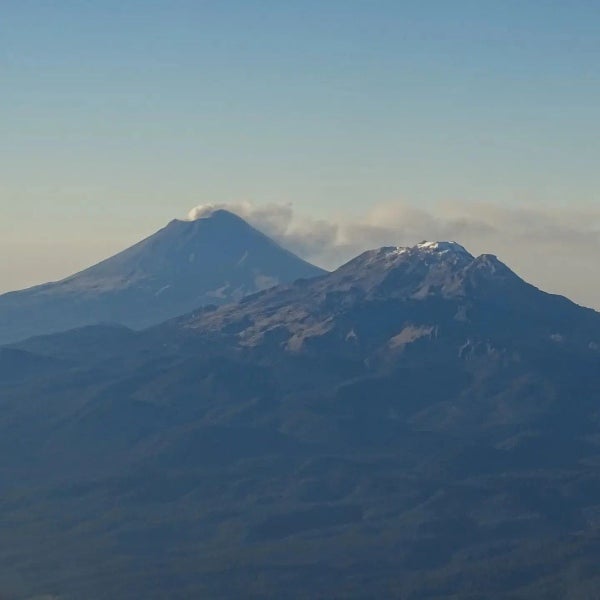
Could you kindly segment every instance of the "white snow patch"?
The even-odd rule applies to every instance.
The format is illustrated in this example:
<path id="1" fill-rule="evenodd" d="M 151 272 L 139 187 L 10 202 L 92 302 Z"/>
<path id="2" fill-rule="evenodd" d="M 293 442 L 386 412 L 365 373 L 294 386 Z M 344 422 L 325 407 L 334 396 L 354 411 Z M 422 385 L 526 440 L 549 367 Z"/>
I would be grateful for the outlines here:
<path id="1" fill-rule="evenodd" d="M 397 247 L 393 247 L 389 253 L 389 256 L 396 256 L 401 255 L 405 253 L 410 249 L 406 247 L 396 246 Z"/>
<path id="2" fill-rule="evenodd" d="M 171 287 L 171 286 L 172 285 L 168 284 L 156 291 L 154 295 L 157 296 L 158 296 Z"/>
<path id="3" fill-rule="evenodd" d="M 230 294 L 226 293 L 229 288 L 231 284 L 227 283 L 219 288 L 207 292 L 206 295 L 214 298 L 223 299 L 227 298 Z"/>
<path id="4" fill-rule="evenodd" d="M 448 253 L 454 253 L 467 255 L 471 254 L 462 246 L 456 242 L 452 241 L 434 241 L 432 242 L 424 241 L 416 245 L 418 249 L 431 252 Z"/>

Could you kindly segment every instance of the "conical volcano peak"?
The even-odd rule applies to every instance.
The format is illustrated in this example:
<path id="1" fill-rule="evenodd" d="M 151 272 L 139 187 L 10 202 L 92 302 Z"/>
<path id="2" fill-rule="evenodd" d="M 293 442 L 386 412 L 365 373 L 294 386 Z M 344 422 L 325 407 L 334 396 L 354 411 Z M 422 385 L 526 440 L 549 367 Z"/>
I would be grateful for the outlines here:
<path id="1" fill-rule="evenodd" d="M 233 225 L 242 226 L 246 228 L 251 228 L 251 225 L 241 217 L 234 213 L 228 210 L 219 208 L 208 210 L 204 210 L 201 214 L 185 219 L 174 219 L 169 222 L 165 229 L 172 230 L 178 230 L 195 229 L 209 225 Z"/>
<path id="2" fill-rule="evenodd" d="M 205 210 L 202 214 L 191 220 L 192 222 L 209 220 L 214 221 L 227 222 L 246 223 L 246 221 L 233 212 L 223 208 L 213 208 L 215 209 Z"/>
<path id="3" fill-rule="evenodd" d="M 194 223 L 199 222 L 221 222 L 242 223 L 248 225 L 245 219 L 236 212 L 228 208 L 227 205 L 219 204 L 201 204 L 189 211 L 186 221 Z"/>
<path id="4" fill-rule="evenodd" d="M 142 328 L 191 311 L 203 305 L 230 302 L 279 283 L 289 283 L 299 278 L 309 278 L 324 274 L 323 270 L 308 263 L 284 248 L 237 215 L 225 209 L 216 208 L 188 220 L 175 219 L 155 233 L 127 249 L 61 281 L 0 297 L 0 343 L 14 341 L 28 337 L 103 322 L 117 323 L 136 328 Z M 31 314 L 37 315 L 34 321 Z"/>

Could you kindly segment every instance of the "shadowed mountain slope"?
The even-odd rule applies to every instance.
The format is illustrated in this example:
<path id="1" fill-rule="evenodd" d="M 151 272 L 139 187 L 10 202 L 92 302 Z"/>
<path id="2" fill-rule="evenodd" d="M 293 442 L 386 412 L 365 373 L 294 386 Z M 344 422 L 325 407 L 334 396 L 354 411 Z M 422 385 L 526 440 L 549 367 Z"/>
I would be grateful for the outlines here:
<path id="1" fill-rule="evenodd" d="M 110 327 L 91 327 L 23 342 L 0 353 L 0 581 L 19 598 L 51 593 L 61 598 L 279 598 L 526 599 L 593 598 L 600 584 L 597 566 L 600 559 L 600 314 L 529 285 L 491 254 L 474 257 L 456 243 L 440 242 L 368 251 L 330 274 L 261 291 L 231 305 L 205 308 L 140 332 Z"/>

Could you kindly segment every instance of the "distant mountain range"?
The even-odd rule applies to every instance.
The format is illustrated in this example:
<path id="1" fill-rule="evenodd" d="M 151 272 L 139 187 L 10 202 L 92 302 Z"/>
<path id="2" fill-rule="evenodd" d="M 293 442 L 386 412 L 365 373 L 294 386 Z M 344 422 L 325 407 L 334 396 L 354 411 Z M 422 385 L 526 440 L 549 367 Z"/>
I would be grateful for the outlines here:
<path id="1" fill-rule="evenodd" d="M 324 274 L 323 270 L 306 262 L 283 248 L 234 214 L 225 210 L 216 210 L 195 221 L 175 220 L 149 238 L 98 264 L 63 280 L 0 296 L 0 344 L 17 341 L 31 336 L 51 333 L 98 323 L 115 323 L 138 329 L 146 327 L 185 313 L 205 304 L 220 304 L 237 300 L 248 294 L 281 283 Z"/>
<path id="2" fill-rule="evenodd" d="M 409 248 L 386 247 L 365 252 L 332 273 L 269 288 L 224 306 L 207 306 L 141 331 L 104 324 L 28 340 L 0 349 L 0 582 L 17 598 L 51 593 L 63 599 L 314 598 L 491 599 L 594 598 L 600 583 L 600 314 L 530 286 L 493 255 L 474 256 L 455 242 L 425 242 Z"/>

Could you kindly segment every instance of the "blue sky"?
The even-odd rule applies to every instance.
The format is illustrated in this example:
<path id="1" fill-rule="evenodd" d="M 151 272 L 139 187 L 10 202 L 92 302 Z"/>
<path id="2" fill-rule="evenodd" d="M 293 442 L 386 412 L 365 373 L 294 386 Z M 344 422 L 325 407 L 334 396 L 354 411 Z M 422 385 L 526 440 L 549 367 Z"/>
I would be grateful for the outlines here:
<path id="1" fill-rule="evenodd" d="M 600 141 L 600 4 L 596 1 L 495 0 L 410 2 L 379 0 L 217 1 L 5 0 L 0 8 L 1 160 L 0 171 L 0 250 L 21 258 L 0 269 L 0 290 L 60 276 L 138 238 L 198 204 L 248 201 L 258 204 L 291 203 L 297 214 L 323 219 L 360 218 L 378 206 L 399 203 L 436 212 L 439 205 L 480 203 L 537 210 L 569 208 L 594 213 L 598 204 Z"/>

